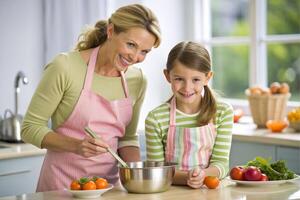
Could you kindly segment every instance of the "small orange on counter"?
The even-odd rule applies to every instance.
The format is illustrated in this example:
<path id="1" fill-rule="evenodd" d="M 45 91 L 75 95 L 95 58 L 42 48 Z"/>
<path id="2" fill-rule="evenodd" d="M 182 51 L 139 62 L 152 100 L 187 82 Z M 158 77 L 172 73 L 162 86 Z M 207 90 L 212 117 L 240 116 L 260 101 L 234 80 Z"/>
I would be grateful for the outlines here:
<path id="1" fill-rule="evenodd" d="M 206 176 L 203 183 L 208 187 L 206 188 L 213 189 L 217 188 L 220 182 L 218 178 L 215 176 Z"/>
<path id="2" fill-rule="evenodd" d="M 285 120 L 268 120 L 266 123 L 266 127 L 272 131 L 273 132 L 278 132 L 276 133 L 282 132 L 282 130 L 286 128 L 288 126 L 288 122 Z"/>

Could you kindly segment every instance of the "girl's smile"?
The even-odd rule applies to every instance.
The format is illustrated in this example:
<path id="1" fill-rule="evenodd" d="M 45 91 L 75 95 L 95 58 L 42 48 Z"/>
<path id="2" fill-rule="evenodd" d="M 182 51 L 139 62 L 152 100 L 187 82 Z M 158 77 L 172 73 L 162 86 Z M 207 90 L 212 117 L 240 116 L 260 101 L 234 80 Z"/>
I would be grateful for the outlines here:
<path id="1" fill-rule="evenodd" d="M 181 110 L 181 111 L 186 113 L 191 114 L 198 112 L 200 108 L 200 104 L 202 96 L 201 95 L 202 90 L 204 90 L 204 86 L 207 85 L 212 73 L 206 74 L 202 72 L 190 68 L 184 65 L 177 60 L 176 60 L 172 69 L 170 72 L 165 71 L 165 75 L 167 79 L 171 84 L 172 90 L 176 98 L 177 109 Z"/>

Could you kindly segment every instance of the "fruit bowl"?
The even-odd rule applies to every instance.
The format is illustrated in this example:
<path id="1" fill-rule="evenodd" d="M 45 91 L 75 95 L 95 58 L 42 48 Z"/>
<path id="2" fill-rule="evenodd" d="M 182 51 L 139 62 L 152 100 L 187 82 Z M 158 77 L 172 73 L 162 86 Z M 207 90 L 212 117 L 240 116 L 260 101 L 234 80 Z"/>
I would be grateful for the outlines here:
<path id="1" fill-rule="evenodd" d="M 292 122 L 290 120 L 289 125 L 289 126 L 297 132 L 300 132 L 300 121 Z"/>

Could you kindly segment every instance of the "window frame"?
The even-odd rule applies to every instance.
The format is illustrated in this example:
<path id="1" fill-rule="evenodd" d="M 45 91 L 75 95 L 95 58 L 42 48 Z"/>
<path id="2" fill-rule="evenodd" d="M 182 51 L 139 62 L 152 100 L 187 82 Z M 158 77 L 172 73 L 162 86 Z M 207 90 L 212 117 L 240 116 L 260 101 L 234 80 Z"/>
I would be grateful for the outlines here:
<path id="1" fill-rule="evenodd" d="M 267 16 L 266 17 L 267 5 L 267 0 L 249 0 L 250 37 L 245 36 L 217 37 L 212 37 L 211 22 L 211 0 L 193 0 L 192 2 L 193 24 L 192 22 L 194 40 L 201 43 L 211 52 L 212 47 L 231 44 L 232 45 L 248 45 L 250 49 L 249 62 L 249 86 L 260 85 L 267 88 L 267 79 L 268 75 L 267 68 L 267 45 L 270 44 L 280 43 L 284 44 L 291 43 L 300 43 L 300 34 L 291 34 L 269 35 L 266 34 Z M 247 100 L 237 99 L 224 99 L 231 103 L 234 108 L 241 108 L 248 114 L 250 114 L 249 108 Z M 299 106 L 299 102 L 293 101 L 288 101 L 288 110 Z"/>

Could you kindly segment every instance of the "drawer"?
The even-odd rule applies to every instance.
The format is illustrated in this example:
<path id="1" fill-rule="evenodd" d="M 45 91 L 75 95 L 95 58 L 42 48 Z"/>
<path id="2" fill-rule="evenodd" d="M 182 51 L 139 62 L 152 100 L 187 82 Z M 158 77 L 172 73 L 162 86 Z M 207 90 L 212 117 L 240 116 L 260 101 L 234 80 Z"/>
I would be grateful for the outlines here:
<path id="1" fill-rule="evenodd" d="M 37 182 L 44 157 L 42 156 L 33 156 L 35 157 L 30 157 L 11 159 L 0 160 L 0 196 L 4 196 L 17 195 L 25 193 L 34 193 L 36 189 Z"/>

